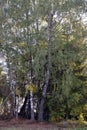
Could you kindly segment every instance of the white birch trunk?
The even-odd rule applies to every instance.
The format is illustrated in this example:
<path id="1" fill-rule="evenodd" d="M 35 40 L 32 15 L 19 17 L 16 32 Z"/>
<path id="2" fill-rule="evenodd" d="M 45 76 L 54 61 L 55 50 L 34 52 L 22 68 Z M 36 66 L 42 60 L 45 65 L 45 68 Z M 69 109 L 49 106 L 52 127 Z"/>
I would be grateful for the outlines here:
<path id="1" fill-rule="evenodd" d="M 34 120 L 34 110 L 33 97 L 33 93 L 31 89 L 30 92 L 30 100 L 31 112 L 31 120 Z"/>

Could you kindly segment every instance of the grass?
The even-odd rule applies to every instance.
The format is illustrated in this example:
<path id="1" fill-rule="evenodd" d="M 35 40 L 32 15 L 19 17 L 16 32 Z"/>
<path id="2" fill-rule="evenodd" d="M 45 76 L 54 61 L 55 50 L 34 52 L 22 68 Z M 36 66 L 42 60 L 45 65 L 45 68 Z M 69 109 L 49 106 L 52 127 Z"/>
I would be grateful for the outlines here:
<path id="1" fill-rule="evenodd" d="M 87 130 L 87 127 L 83 127 L 85 128 L 80 128 L 68 129 L 69 130 Z"/>

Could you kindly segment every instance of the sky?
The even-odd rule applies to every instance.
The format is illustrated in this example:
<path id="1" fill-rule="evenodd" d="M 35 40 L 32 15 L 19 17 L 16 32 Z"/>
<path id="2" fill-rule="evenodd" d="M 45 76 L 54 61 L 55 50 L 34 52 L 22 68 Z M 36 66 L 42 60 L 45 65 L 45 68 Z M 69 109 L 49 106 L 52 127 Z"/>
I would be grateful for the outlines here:
<path id="1" fill-rule="evenodd" d="M 86 13 L 82 15 L 82 20 L 85 25 L 87 25 L 87 13 Z"/>

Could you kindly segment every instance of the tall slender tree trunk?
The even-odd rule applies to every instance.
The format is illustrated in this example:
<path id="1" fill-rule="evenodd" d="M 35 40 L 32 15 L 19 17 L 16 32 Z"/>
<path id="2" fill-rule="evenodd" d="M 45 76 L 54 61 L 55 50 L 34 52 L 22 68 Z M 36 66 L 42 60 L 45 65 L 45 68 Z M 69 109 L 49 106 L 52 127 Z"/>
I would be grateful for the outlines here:
<path id="1" fill-rule="evenodd" d="M 34 92 L 30 91 L 30 100 L 31 112 L 31 120 L 35 120 L 34 115 L 34 110 L 33 97 L 33 93 Z"/>
<path id="2" fill-rule="evenodd" d="M 9 80 L 8 78 L 10 90 L 11 91 L 10 102 L 11 105 L 10 110 L 11 117 L 14 117 L 15 113 L 15 97 L 16 99 L 15 94 L 14 87 L 12 83 L 13 77 L 14 77 L 13 74 L 12 66 L 10 65 L 10 61 L 8 56 L 8 52 L 6 50 L 7 58 L 7 62 L 6 60 L 8 69 L 8 74 Z M 6 45 L 7 45 L 7 44 L 6 43 Z"/>
<path id="3" fill-rule="evenodd" d="M 16 114 L 15 115 L 17 120 L 18 118 L 18 111 L 20 104 L 19 105 L 20 100 L 20 96 L 17 97 L 16 95 L 16 102 L 15 100 L 16 104 Z"/>
<path id="4" fill-rule="evenodd" d="M 33 92 L 34 91 L 30 90 L 30 100 L 31 112 L 31 120 L 35 120 L 34 113 L 34 107 L 33 96 Z M 31 44 L 30 47 L 30 79 L 32 81 L 30 81 L 32 85 L 33 83 L 32 79 L 33 80 L 32 78 L 33 76 L 32 63 L 32 59 L 31 48 Z"/>
<path id="5" fill-rule="evenodd" d="M 27 24 L 27 44 L 28 48 L 26 48 L 30 51 L 29 54 L 29 67 L 28 65 L 29 69 L 30 78 L 29 76 L 30 80 L 29 78 L 30 82 L 29 80 L 30 84 L 32 84 L 32 78 L 33 74 L 32 69 L 32 59 L 31 48 L 32 44 L 31 46 L 30 35 L 29 29 L 30 30 L 28 23 L 29 24 L 28 22 L 29 18 L 28 14 L 28 10 L 26 10 L 26 14 Z M 34 115 L 34 111 L 33 98 L 33 93 L 31 89 L 29 93 L 30 93 L 30 100 L 29 98 L 30 102 L 30 104 L 31 112 L 30 110 L 31 114 L 31 120 L 35 120 Z"/>
<path id="6" fill-rule="evenodd" d="M 47 75 L 45 85 L 43 87 L 42 98 L 40 102 L 39 103 L 39 110 L 38 117 L 38 121 L 43 121 L 44 119 L 43 120 L 44 107 L 45 99 L 48 86 L 49 80 L 49 70 L 47 74 L 46 75 L 46 77 Z"/>
<path id="7" fill-rule="evenodd" d="M 52 40 L 52 36 L 53 32 L 52 33 L 53 29 L 53 12 L 50 12 L 48 16 L 48 51 L 47 62 L 47 66 L 45 76 L 45 81 L 42 92 L 42 98 L 39 104 L 39 110 L 38 117 L 38 121 L 42 121 L 45 119 L 43 118 L 44 108 L 45 98 L 47 93 L 48 83 L 49 85 L 50 73 L 50 65 L 51 55 L 50 51 L 51 51 Z"/>

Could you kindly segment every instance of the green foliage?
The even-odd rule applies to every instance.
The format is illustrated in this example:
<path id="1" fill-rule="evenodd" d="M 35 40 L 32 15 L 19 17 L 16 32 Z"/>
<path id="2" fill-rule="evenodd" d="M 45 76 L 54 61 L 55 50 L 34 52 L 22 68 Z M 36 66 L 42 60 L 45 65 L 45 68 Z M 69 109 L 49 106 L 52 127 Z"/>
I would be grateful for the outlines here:
<path id="1" fill-rule="evenodd" d="M 84 120 L 83 113 L 80 113 L 79 118 L 79 122 L 82 123 L 83 123 Z"/>
<path id="2" fill-rule="evenodd" d="M 31 92 L 36 93 L 38 89 L 37 86 L 36 86 L 33 84 L 27 84 L 26 87 L 26 95 L 29 91 L 33 91 Z"/>

